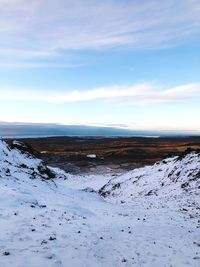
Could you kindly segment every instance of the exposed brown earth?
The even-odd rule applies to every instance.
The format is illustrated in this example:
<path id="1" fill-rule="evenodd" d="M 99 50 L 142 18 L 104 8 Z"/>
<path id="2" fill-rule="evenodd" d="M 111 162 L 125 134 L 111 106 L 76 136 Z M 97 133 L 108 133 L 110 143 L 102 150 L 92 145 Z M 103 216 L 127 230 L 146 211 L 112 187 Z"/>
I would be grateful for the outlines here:
<path id="1" fill-rule="evenodd" d="M 49 137 L 47 138 L 39 138 L 19 139 L 22 141 L 33 147 L 37 151 L 41 153 L 41 157 L 50 165 L 62 168 L 69 172 L 75 173 L 84 172 L 96 172 L 100 173 L 104 172 L 114 171 L 118 172 L 131 169 L 149 164 L 152 164 L 169 155 L 178 155 L 190 147 L 193 150 L 200 149 L 200 137 L 179 137 L 155 138 L 133 137 L 102 138 L 70 137 Z M 96 155 L 95 158 L 86 157 L 89 155 Z"/>

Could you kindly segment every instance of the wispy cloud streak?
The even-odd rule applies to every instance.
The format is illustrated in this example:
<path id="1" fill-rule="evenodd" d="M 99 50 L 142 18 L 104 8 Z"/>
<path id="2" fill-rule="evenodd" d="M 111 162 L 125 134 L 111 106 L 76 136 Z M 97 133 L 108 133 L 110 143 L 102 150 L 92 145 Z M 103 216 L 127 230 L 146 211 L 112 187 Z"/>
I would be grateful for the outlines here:
<path id="1" fill-rule="evenodd" d="M 59 103 L 68 103 L 89 101 L 93 101 L 97 100 L 102 101 L 116 101 L 116 103 L 124 104 L 125 105 L 152 104 L 175 103 L 189 100 L 190 99 L 200 97 L 200 83 L 194 83 L 182 85 L 176 87 L 168 88 L 164 88 L 150 83 L 146 83 L 129 86 L 112 86 L 108 87 L 96 88 L 89 90 L 74 90 L 65 92 L 53 91 L 44 91 L 30 89 L 26 90 L 22 90 L 7 88 L 0 88 L 0 101 L 41 101 L 58 104 Z"/>
<path id="2" fill-rule="evenodd" d="M 128 1 L 119 1 L 109 0 L 105 1 L 93 0 L 78 0 L 74 1 L 70 0 L 60 0 L 56 1 L 50 0 L 36 0 L 32 1 L 20 0 L 0 0 L 0 56 L 13 56 L 18 58 L 53 57 L 63 53 L 63 51 L 91 49 L 109 49 L 115 47 L 144 48 L 158 48 L 176 44 L 183 41 L 187 38 L 191 38 L 199 36 L 200 32 L 200 4 L 199 0 L 184 0 L 180 1 L 174 0 L 162 1 L 158 0 Z"/>

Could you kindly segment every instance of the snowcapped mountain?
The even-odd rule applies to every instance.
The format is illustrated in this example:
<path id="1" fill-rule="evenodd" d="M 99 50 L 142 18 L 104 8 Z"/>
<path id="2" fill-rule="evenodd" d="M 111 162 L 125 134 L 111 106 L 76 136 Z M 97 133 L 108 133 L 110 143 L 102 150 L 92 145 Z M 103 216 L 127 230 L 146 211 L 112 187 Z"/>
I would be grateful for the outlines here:
<path id="1" fill-rule="evenodd" d="M 200 246 L 199 194 L 199 153 L 194 152 L 177 157 L 166 159 L 152 166 L 134 170 L 123 175 L 113 177 L 108 175 L 75 176 L 67 174 L 61 170 L 49 167 L 43 161 L 39 159 L 36 151 L 21 142 L 15 142 L 9 146 L 0 139 L 0 266 L 7 267 L 38 267 L 42 266 L 59 267 L 73 266 L 78 267 L 84 266 L 88 267 L 117 266 L 156 267 L 169 266 L 184 267 L 189 266 L 198 267 L 200 258 Z M 109 202 L 120 202 L 115 204 Z"/>
<path id="2" fill-rule="evenodd" d="M 109 181 L 100 191 L 101 195 L 113 202 L 132 202 L 138 200 L 142 198 L 147 197 L 148 201 L 151 199 L 150 196 L 160 198 L 158 197 L 170 198 L 174 198 L 178 196 L 183 197 L 185 200 L 187 197 L 192 195 L 194 199 L 199 200 L 200 184 L 200 152 L 196 152 L 186 151 L 182 155 L 165 159 L 157 163 L 152 166 L 147 166 L 142 168 L 136 169 Z"/>

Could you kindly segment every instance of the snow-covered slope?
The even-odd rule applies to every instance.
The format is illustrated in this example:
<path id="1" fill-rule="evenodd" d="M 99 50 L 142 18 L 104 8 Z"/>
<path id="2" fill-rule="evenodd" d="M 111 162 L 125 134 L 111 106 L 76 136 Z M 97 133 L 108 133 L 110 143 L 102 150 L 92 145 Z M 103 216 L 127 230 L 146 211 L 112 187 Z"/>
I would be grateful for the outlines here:
<path id="1" fill-rule="evenodd" d="M 158 267 L 171 266 L 182 267 L 187 266 L 198 267 L 200 258 L 200 247 L 199 232 L 200 222 L 197 216 L 197 210 L 198 168 L 199 160 L 196 154 L 187 155 L 181 162 L 176 159 L 171 159 L 151 167 L 135 170 L 122 176 L 117 176 L 111 180 L 112 176 L 71 176 L 58 169 L 47 167 L 45 163 L 33 156 L 30 148 L 16 141 L 10 149 L 5 142 L 0 141 L 0 267 L 39 267 L 43 266 L 54 267 L 66 267 L 70 266 L 77 267 L 115 266 Z M 112 191 L 109 195 L 108 201 L 129 200 L 130 204 L 113 204 L 106 201 L 96 193 L 88 189 L 88 187 L 98 190 L 104 183 L 108 184 L 100 192 Z M 138 185 L 138 190 L 135 197 L 139 201 L 131 201 L 130 192 L 136 193 L 131 186 L 136 178 Z M 167 178 L 167 167 L 171 166 L 175 173 Z M 124 192 L 114 190 L 113 185 L 120 183 L 120 187 Z M 176 205 L 176 195 L 181 195 L 181 202 Z M 190 203 L 190 207 L 180 206 L 178 205 L 185 202 Z M 177 175 L 176 166 L 182 171 L 182 175 Z M 142 189 L 145 181 L 152 185 Z M 193 179 L 189 184 L 182 186 L 189 178 Z M 147 192 L 156 188 L 156 194 Z M 170 192 L 167 207 L 165 201 Z M 147 170 L 152 172 L 147 178 Z M 178 177 L 177 182 L 172 177 Z M 190 170 L 194 173 L 189 175 Z M 141 178 L 137 178 L 139 174 Z M 146 177 L 144 181 L 142 177 Z"/>
<path id="2" fill-rule="evenodd" d="M 200 184 L 200 153 L 196 152 L 184 152 L 181 156 L 177 157 L 168 158 L 161 161 L 157 163 L 152 166 L 147 166 L 142 168 L 136 169 L 118 177 L 117 179 L 112 179 L 100 190 L 100 194 L 105 197 L 111 201 L 118 202 L 131 202 L 144 198 L 148 201 L 155 198 L 164 197 L 166 200 L 170 198 L 176 198 L 179 196 L 183 198 L 183 199 L 187 199 L 187 197 L 192 195 L 194 199 L 199 200 Z"/>
<path id="3" fill-rule="evenodd" d="M 58 177 L 65 176 L 64 172 L 55 168 L 54 169 L 49 167 L 41 160 L 37 158 L 32 154 L 30 152 L 30 148 L 23 143 L 16 141 L 13 142 L 11 148 L 3 141 L 0 140 L 0 177 L 12 177 L 12 179 L 16 180 L 24 178 L 25 179 L 34 179 L 38 178 L 43 179 L 49 179 Z"/>

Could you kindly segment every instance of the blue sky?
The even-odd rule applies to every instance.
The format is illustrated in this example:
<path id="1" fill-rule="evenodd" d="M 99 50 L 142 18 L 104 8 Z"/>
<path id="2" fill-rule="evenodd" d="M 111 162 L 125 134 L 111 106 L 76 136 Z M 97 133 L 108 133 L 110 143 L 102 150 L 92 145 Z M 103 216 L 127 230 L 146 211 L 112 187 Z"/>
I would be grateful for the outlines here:
<path id="1" fill-rule="evenodd" d="M 167 130 L 193 130 L 200 131 L 200 124 L 198 119 L 200 114 L 200 2 L 196 0 L 168 0 L 164 1 L 154 0 L 109 0 L 105 1 L 91 0 L 57 0 L 36 0 L 28 2 L 24 0 L 0 0 L 0 121 L 36 122 L 53 123 L 99 125 L 111 125 L 134 129 Z"/>

